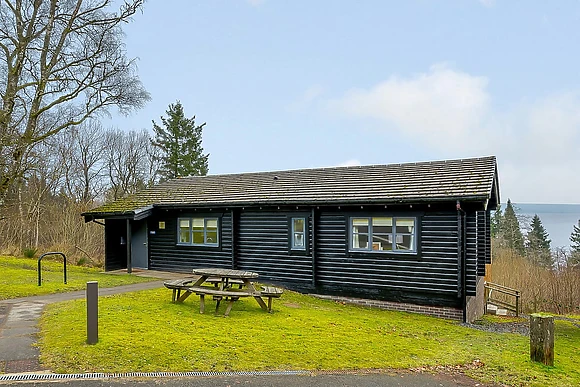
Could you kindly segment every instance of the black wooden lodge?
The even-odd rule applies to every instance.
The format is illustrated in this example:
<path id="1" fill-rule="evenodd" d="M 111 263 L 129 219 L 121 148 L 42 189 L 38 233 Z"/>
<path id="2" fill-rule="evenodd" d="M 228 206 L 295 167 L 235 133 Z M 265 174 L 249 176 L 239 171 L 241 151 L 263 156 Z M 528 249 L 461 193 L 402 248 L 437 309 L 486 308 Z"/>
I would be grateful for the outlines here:
<path id="1" fill-rule="evenodd" d="M 384 305 L 411 305 L 405 310 L 451 310 L 457 319 L 472 320 L 483 313 L 483 279 L 486 263 L 490 264 L 490 212 L 500 203 L 496 157 L 399 164 L 326 168 L 182 178 L 168 181 L 129 197 L 94 209 L 83 214 L 86 222 L 104 220 L 106 252 L 105 270 L 138 268 L 191 273 L 192 269 L 204 267 L 231 268 L 258 272 L 262 281 L 280 284 L 292 289 L 319 294 L 384 301 Z"/>

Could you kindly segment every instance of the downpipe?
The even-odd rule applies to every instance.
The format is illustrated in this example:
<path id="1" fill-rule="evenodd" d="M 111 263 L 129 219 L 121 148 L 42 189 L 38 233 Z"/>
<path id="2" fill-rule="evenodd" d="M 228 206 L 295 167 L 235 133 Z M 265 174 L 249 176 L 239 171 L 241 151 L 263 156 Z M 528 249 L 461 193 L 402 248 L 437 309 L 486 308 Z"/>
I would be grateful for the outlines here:
<path id="1" fill-rule="evenodd" d="M 467 323 L 467 311 L 466 288 L 466 227 L 465 223 L 466 219 L 466 212 L 462 209 L 459 201 L 456 202 L 458 229 L 458 256 L 460 271 L 461 271 L 460 278 L 461 287 L 458 295 L 461 299 L 463 318 L 463 322 Z"/>

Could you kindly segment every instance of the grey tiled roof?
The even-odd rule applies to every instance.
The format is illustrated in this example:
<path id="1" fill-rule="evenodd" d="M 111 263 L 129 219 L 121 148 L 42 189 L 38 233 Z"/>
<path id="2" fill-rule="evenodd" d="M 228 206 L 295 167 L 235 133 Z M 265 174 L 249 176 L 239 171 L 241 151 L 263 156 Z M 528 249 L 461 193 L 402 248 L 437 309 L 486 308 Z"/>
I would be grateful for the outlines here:
<path id="1" fill-rule="evenodd" d="M 415 202 L 446 200 L 485 200 L 491 198 L 497 171 L 495 156 L 478 158 L 398 164 L 342 167 L 203 176 L 174 179 L 142 191 L 130 197 L 98 207 L 84 214 L 89 215 L 133 212 L 139 208 L 152 205 L 189 205 L 193 206 L 311 204 L 341 203 L 345 204 Z"/>

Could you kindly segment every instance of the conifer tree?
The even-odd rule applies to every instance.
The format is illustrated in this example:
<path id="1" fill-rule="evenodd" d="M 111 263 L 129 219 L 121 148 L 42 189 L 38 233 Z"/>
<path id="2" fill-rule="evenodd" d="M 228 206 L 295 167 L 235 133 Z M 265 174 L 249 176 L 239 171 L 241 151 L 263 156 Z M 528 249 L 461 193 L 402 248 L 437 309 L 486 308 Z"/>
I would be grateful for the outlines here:
<path id="1" fill-rule="evenodd" d="M 528 257 L 534 262 L 545 267 L 551 267 L 554 262 L 551 254 L 550 247 L 551 240 L 547 238 L 550 236 L 545 229 L 538 215 L 535 214 L 530 224 L 531 228 L 527 235 L 527 249 Z"/>
<path id="2" fill-rule="evenodd" d="M 182 104 L 178 101 L 174 104 L 170 104 L 168 110 L 166 111 L 167 117 L 161 117 L 162 126 L 158 125 L 153 120 L 153 127 L 155 134 L 155 138 L 151 143 L 161 150 L 159 158 L 161 165 L 160 173 L 162 181 L 178 177 L 193 176 L 203 176 L 208 174 L 208 162 L 209 154 L 203 154 L 203 149 L 201 145 L 203 129 L 206 123 L 196 126 L 195 121 L 195 116 L 186 119 Z"/>
<path id="3" fill-rule="evenodd" d="M 497 238 L 501 235 L 500 229 L 502 221 L 502 214 L 501 205 L 498 205 L 497 209 L 494 212 L 490 219 L 490 227 L 491 237 L 493 238 Z"/>
<path id="4" fill-rule="evenodd" d="M 569 260 L 569 264 L 576 266 L 580 266 L 580 219 L 577 225 L 573 225 L 573 230 L 570 237 L 571 244 L 570 246 L 571 252 Z"/>
<path id="5" fill-rule="evenodd" d="M 501 234 L 507 247 L 513 249 L 520 254 L 523 255 L 525 254 L 524 240 L 521 230 L 519 222 L 516 215 L 512 204 L 510 199 L 508 199 L 506 207 L 501 223 Z"/>

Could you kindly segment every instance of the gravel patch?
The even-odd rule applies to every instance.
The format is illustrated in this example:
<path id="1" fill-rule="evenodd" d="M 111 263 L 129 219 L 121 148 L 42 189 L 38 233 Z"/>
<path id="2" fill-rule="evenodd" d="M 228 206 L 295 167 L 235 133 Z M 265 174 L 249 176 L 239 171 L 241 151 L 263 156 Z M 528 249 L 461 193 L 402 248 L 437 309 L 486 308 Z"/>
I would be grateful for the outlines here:
<path id="1" fill-rule="evenodd" d="M 529 321 L 521 322 L 511 322 L 493 323 L 485 321 L 487 322 L 466 323 L 460 324 L 462 325 L 471 328 L 484 331 L 496 333 L 512 333 L 519 334 L 525 336 L 529 336 Z"/>

